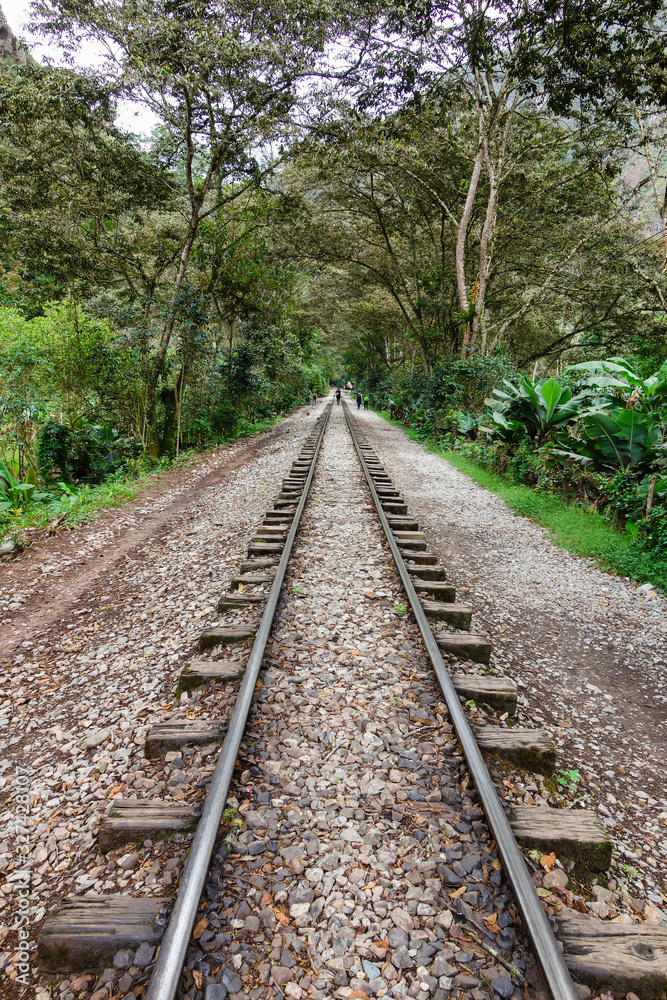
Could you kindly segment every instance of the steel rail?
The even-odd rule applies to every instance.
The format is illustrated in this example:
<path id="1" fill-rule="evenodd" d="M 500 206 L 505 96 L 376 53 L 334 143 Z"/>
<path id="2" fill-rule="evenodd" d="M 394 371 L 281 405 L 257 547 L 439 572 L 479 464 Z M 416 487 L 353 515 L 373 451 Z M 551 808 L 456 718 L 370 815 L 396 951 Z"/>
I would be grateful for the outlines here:
<path id="1" fill-rule="evenodd" d="M 578 996 L 560 950 L 529 874 L 475 738 L 443 660 L 409 573 L 390 527 L 358 442 L 349 409 L 346 402 L 345 407 L 346 421 L 381 523 L 444 697 L 455 730 L 481 801 L 492 834 L 498 846 L 499 853 L 517 902 L 545 982 L 553 1000 L 578 1000 Z"/>
<path id="2" fill-rule="evenodd" d="M 300 519 L 304 509 L 331 411 L 333 400 L 324 412 L 322 425 L 309 471 L 276 572 L 235 704 L 228 729 L 196 832 L 167 929 L 164 935 L 145 1000 L 174 1000 L 193 926 L 224 809 L 238 753 L 243 736 L 265 650 Z"/>

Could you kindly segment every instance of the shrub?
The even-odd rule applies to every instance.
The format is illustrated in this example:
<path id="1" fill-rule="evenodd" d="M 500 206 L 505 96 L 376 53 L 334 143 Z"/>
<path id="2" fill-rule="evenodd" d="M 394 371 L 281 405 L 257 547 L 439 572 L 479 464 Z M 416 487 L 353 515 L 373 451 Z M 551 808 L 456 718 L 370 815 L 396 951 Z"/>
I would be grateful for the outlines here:
<path id="1" fill-rule="evenodd" d="M 70 460 L 74 444 L 74 437 L 70 428 L 56 421 L 47 420 L 42 427 L 37 448 L 38 463 L 41 476 L 45 483 L 52 483 L 58 481 L 70 483 Z"/>

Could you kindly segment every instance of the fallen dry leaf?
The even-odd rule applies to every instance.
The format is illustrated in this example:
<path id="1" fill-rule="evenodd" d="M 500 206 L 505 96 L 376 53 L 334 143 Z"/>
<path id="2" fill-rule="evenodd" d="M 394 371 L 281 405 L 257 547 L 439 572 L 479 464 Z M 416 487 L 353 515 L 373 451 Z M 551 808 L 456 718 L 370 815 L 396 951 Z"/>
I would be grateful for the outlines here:
<path id="1" fill-rule="evenodd" d="M 203 985 L 203 973 L 198 970 L 192 970 L 192 974 L 196 985 L 198 989 L 202 989 Z"/>
<path id="2" fill-rule="evenodd" d="M 208 926 L 208 919 L 205 917 L 201 917 L 196 924 L 193 932 L 193 936 L 195 940 L 199 940 L 199 939 Z"/>
<path id="3" fill-rule="evenodd" d="M 556 863 L 556 858 L 555 853 L 551 852 L 553 853 L 547 855 L 543 855 L 540 859 L 540 864 L 547 872 L 551 872 L 554 868 Z"/>

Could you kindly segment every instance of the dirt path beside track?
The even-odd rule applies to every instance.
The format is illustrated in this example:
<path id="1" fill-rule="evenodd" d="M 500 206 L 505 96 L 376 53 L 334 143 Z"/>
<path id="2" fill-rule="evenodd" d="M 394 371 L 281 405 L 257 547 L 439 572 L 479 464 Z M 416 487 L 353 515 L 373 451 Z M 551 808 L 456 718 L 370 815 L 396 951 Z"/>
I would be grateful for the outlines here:
<path id="1" fill-rule="evenodd" d="M 272 429 L 255 437 L 241 439 L 219 450 L 193 468 L 168 471 L 148 487 L 137 500 L 117 509 L 104 510 L 95 521 L 70 531 L 62 531 L 32 546 L 12 560 L 0 563 L 0 663 L 9 661 L 20 643 L 29 641 L 49 624 L 65 615 L 69 606 L 104 577 L 120 559 L 129 557 L 133 550 L 160 531 L 207 491 L 223 485 L 235 471 L 289 439 L 306 410 L 302 409 L 276 424 Z"/>

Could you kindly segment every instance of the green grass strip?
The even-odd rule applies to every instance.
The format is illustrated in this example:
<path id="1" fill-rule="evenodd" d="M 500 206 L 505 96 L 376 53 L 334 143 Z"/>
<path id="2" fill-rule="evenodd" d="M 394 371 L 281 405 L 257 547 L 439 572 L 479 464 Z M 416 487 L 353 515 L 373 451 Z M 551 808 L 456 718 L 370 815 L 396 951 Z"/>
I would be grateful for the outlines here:
<path id="1" fill-rule="evenodd" d="M 483 487 L 499 496 L 512 511 L 533 521 L 545 528 L 555 544 L 577 556 L 593 559 L 600 568 L 644 584 L 649 582 L 667 592 L 667 559 L 643 548 L 641 541 L 632 538 L 629 534 L 619 530 L 601 515 L 574 503 L 568 503 L 557 495 L 512 482 L 499 474 L 483 469 L 460 452 L 444 449 L 394 420 L 385 411 L 378 411 L 378 415 L 402 429 L 408 437 L 421 443 L 430 451 L 442 458 Z"/>

